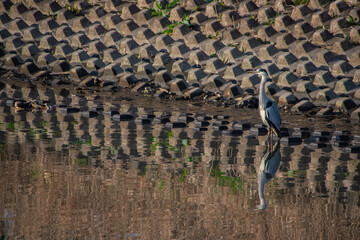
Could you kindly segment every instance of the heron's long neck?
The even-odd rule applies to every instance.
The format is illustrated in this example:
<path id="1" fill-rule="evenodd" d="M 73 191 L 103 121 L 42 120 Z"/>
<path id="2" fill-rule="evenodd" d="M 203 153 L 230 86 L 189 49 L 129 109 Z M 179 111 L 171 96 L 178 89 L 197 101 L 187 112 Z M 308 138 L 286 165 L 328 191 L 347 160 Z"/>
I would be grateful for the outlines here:
<path id="1" fill-rule="evenodd" d="M 258 194 L 260 202 L 260 205 L 265 205 L 266 203 L 265 197 L 264 194 L 264 189 L 266 180 L 265 178 L 265 174 L 262 170 L 258 175 Z"/>
<path id="2" fill-rule="evenodd" d="M 259 98 L 259 102 L 260 106 L 264 106 L 266 98 L 265 90 L 265 86 L 266 80 L 267 80 L 265 76 L 261 74 L 261 81 L 260 85 Z"/>

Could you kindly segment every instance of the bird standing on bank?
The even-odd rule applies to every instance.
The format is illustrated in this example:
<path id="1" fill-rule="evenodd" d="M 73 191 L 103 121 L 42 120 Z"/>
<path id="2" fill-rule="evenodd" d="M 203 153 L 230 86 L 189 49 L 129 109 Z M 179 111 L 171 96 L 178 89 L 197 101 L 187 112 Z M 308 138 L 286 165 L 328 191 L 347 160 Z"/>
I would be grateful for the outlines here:
<path id="1" fill-rule="evenodd" d="M 266 82 L 268 79 L 268 75 L 265 69 L 259 69 L 256 71 L 252 71 L 250 72 L 255 73 L 261 77 L 259 96 L 259 110 L 261 118 L 263 122 L 269 129 L 268 136 L 272 137 L 272 133 L 273 133 L 280 138 L 281 138 L 280 126 L 282 121 L 281 118 L 280 113 L 275 103 L 265 95 L 265 86 Z"/>

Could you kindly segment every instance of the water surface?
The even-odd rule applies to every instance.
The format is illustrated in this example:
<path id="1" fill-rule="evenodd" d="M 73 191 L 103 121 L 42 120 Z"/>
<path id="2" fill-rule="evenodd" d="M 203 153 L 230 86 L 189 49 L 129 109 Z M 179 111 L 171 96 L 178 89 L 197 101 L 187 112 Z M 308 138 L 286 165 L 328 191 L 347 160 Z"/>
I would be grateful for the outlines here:
<path id="1" fill-rule="evenodd" d="M 75 96 L 55 97 L 47 90 L 31 90 L 8 87 L 2 90 L 0 110 L 0 190 L 1 238 L 10 239 L 357 239 L 360 235 L 359 219 L 360 215 L 360 163 L 358 153 L 351 153 L 347 147 L 358 146 L 357 129 L 347 125 L 353 132 L 335 132 L 330 129 L 316 127 L 323 122 L 314 122 L 309 130 L 295 129 L 287 119 L 290 136 L 304 135 L 300 144 L 290 144 L 274 141 L 270 147 L 265 136 L 244 127 L 242 132 L 229 132 L 236 120 L 249 124 L 252 129 L 258 121 L 255 109 L 252 116 L 237 117 L 190 110 L 185 106 L 172 109 L 167 105 L 147 107 L 140 106 L 134 101 L 108 101 L 101 98 Z M 53 101 L 56 106 L 52 111 L 16 111 L 10 102 L 21 91 L 21 98 L 36 94 L 37 98 Z M 112 115 L 111 109 L 132 116 L 131 120 L 121 121 Z M 173 123 L 185 122 L 185 128 L 163 123 L 164 118 Z M 346 141 L 336 141 L 337 134 L 350 136 Z M 331 134 L 324 139 L 316 136 L 327 133 Z M 79 108 L 80 112 L 70 111 L 69 107 Z M 263 198 L 266 206 L 259 207 Z M 92 116 L 89 111 L 97 112 L 96 116 Z"/>

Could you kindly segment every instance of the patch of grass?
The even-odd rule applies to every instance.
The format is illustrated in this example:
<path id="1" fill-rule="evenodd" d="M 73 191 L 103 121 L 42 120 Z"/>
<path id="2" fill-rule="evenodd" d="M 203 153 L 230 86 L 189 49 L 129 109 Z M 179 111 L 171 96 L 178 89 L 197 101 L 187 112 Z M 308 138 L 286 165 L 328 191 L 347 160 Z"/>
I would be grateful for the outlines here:
<path id="1" fill-rule="evenodd" d="M 269 19 L 268 22 L 267 22 L 262 25 L 270 25 L 275 23 L 275 19 L 281 15 L 280 11 L 279 13 L 278 11 L 274 17 Z"/>
<path id="2" fill-rule="evenodd" d="M 176 23 L 169 24 L 167 25 L 168 29 L 164 30 L 162 33 L 169 35 L 171 35 L 173 32 L 175 26 L 179 24 L 175 22 Z"/>
<path id="3" fill-rule="evenodd" d="M 54 132 L 53 136 L 56 137 L 61 137 L 61 130 L 59 129 L 55 132 Z"/>
<path id="4" fill-rule="evenodd" d="M 40 128 L 46 128 L 47 124 L 47 122 L 45 121 L 41 121 L 40 124 Z"/>
<path id="5" fill-rule="evenodd" d="M 80 166 L 87 166 L 88 164 L 88 159 L 84 158 L 80 158 L 76 160 L 76 164 Z"/>
<path id="6" fill-rule="evenodd" d="M 190 28 L 192 28 L 194 26 L 191 22 L 192 18 L 189 16 L 185 14 L 183 18 L 180 22 L 181 23 Z"/>
<path id="7" fill-rule="evenodd" d="M 182 142 L 183 147 L 184 146 L 188 146 L 189 144 L 189 139 L 183 139 Z"/>
<path id="8" fill-rule="evenodd" d="M 179 24 L 183 24 L 188 27 L 191 28 L 193 27 L 193 24 L 191 24 L 191 19 L 193 19 L 189 16 L 185 14 L 182 20 L 181 21 L 177 21 L 167 25 L 168 29 L 164 30 L 162 33 L 169 35 L 171 35 L 172 34 L 175 27 L 176 26 Z"/>
<path id="9" fill-rule="evenodd" d="M 67 10 L 71 11 L 74 15 L 79 16 L 81 15 L 81 13 L 80 9 L 77 8 L 71 5 L 66 4 L 65 7 Z"/>
<path id="10" fill-rule="evenodd" d="M 166 150 L 172 152 L 178 156 L 176 158 L 172 158 L 171 160 L 176 161 L 178 160 L 189 163 L 197 162 L 201 162 L 202 160 L 201 156 L 195 156 L 197 157 L 189 156 L 185 155 L 185 152 L 181 150 L 184 147 L 190 147 L 190 139 L 182 139 L 181 141 L 181 145 L 179 146 L 170 144 L 170 140 L 172 137 L 172 132 L 168 130 L 168 133 L 165 139 L 158 139 L 154 137 L 150 137 L 150 142 L 151 142 L 149 151 L 152 156 L 154 156 L 159 147 L 163 147 L 161 148 Z"/>
<path id="11" fill-rule="evenodd" d="M 211 171 L 210 176 L 218 179 L 218 182 L 219 186 L 228 186 L 233 192 L 234 193 L 238 192 L 236 191 L 244 192 L 244 184 L 243 180 L 239 177 L 235 176 L 234 177 L 230 176 L 226 176 L 226 173 L 221 171 L 219 166 L 216 167 L 216 168 Z"/>
<path id="12" fill-rule="evenodd" d="M 48 16 L 47 14 L 48 17 L 53 19 L 56 20 L 57 16 L 59 12 L 60 11 L 57 11 L 53 13 L 48 12 Z"/>
<path id="13" fill-rule="evenodd" d="M 360 24 L 359 20 L 355 18 L 350 15 L 347 17 L 346 18 L 346 23 L 350 25 L 350 26 L 359 25 L 360 25 Z"/>
<path id="14" fill-rule="evenodd" d="M 266 39 L 264 40 L 263 40 L 260 38 L 256 38 L 258 42 L 262 44 L 266 43 Z"/>
<path id="15" fill-rule="evenodd" d="M 39 181 L 43 174 L 42 173 L 39 169 L 34 167 L 31 171 L 29 175 L 30 177 L 32 182 L 35 183 Z"/>
<path id="16" fill-rule="evenodd" d="M 288 177 L 302 178 L 306 178 L 306 171 L 304 170 L 289 170 L 287 174 Z"/>
<path id="17" fill-rule="evenodd" d="M 163 7 L 159 1 L 155 1 L 154 7 L 150 8 L 143 7 L 145 8 L 143 9 L 149 9 L 151 12 L 152 16 L 160 17 L 165 16 L 168 18 L 170 17 L 170 10 L 175 7 L 178 2 L 180 2 L 180 0 L 174 0 L 169 3 L 163 8 Z"/>
<path id="18" fill-rule="evenodd" d="M 217 57 L 217 53 L 214 53 L 208 56 L 211 58 Z"/>
<path id="19" fill-rule="evenodd" d="M 187 177 L 187 170 L 188 169 L 184 168 L 182 169 L 182 173 L 180 177 L 180 182 L 184 182 L 185 180 L 186 175 Z"/>
<path id="20" fill-rule="evenodd" d="M 81 145 L 85 145 L 92 146 L 92 140 L 90 135 L 90 138 L 85 140 L 80 140 L 82 139 L 77 138 L 74 140 L 74 144 L 78 146 Z"/>
<path id="21" fill-rule="evenodd" d="M 295 0 L 294 3 L 294 5 L 298 6 L 299 5 L 307 5 L 309 2 L 309 0 Z"/>
<path id="22" fill-rule="evenodd" d="M 6 129 L 11 132 L 14 132 L 16 130 L 15 125 L 15 123 L 13 122 L 11 122 L 7 124 L 7 128 Z"/>
<path id="23" fill-rule="evenodd" d="M 165 190 L 164 189 L 165 182 L 164 179 L 161 179 L 159 183 L 158 184 L 158 189 L 161 191 Z"/>
<path id="24" fill-rule="evenodd" d="M 193 8 L 192 11 L 192 12 L 196 12 L 200 10 L 200 8 L 201 7 L 197 6 Z"/>
<path id="25" fill-rule="evenodd" d="M 213 39 L 218 39 L 219 35 L 219 32 L 216 32 L 216 35 L 214 36 L 210 34 L 208 37 L 208 38 Z"/>
<path id="26" fill-rule="evenodd" d="M 74 121 L 71 121 L 71 125 L 76 125 L 80 123 L 76 120 L 72 120 Z"/>

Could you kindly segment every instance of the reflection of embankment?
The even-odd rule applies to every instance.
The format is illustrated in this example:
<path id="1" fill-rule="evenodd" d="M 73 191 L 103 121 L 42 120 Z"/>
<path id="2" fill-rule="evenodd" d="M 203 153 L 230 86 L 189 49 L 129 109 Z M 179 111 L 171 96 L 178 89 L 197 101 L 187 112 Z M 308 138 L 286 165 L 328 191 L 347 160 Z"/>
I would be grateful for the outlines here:
<path id="1" fill-rule="evenodd" d="M 39 140 L 41 146 L 48 142 L 52 150 L 69 152 L 70 162 L 86 165 L 105 166 L 115 163 L 127 169 L 138 169 L 143 172 L 148 168 L 166 162 L 169 168 L 178 169 L 186 162 L 184 167 L 195 168 L 199 165 L 206 167 L 217 167 L 228 176 L 252 176 L 264 152 L 266 138 L 263 134 L 261 125 L 248 124 L 244 122 L 235 122 L 233 118 L 220 115 L 189 114 L 178 109 L 171 112 L 159 111 L 155 108 L 138 107 L 132 102 L 123 101 L 111 102 L 89 96 L 75 96 L 68 92 L 57 94 L 46 88 L 35 89 L 26 87 L 18 88 L 6 84 L 1 93 L 3 98 L 0 108 L 0 129 L 8 131 L 3 135 L 9 145 L 16 142 L 23 144 L 27 141 Z M 345 132 L 330 132 L 313 129 L 285 129 L 288 135 L 282 143 L 281 153 L 282 159 L 278 176 L 284 179 L 286 186 L 295 186 L 300 183 L 306 185 L 310 192 L 322 195 L 339 195 L 338 191 L 357 191 L 359 187 L 359 165 L 357 153 L 348 153 L 346 148 L 340 148 L 341 143 L 351 145 L 350 151 L 357 148 L 357 137 Z M 57 107 L 50 112 L 40 111 L 32 112 L 26 111 L 16 113 L 12 105 L 13 97 L 28 96 L 35 95 Z M 121 121 L 113 117 L 125 114 L 132 117 Z M 319 144 L 326 144 L 322 149 Z M 295 139 L 301 142 L 291 141 Z"/>
<path id="2" fill-rule="evenodd" d="M 239 175 L 243 178 L 243 188 L 235 190 L 221 184 L 224 180 L 220 178 L 219 170 L 209 168 L 208 164 L 202 162 L 188 170 L 184 180 L 180 165 L 169 161 L 147 166 L 146 172 L 141 172 L 132 159 L 124 168 L 124 161 L 108 159 L 102 167 L 87 166 L 73 159 L 72 155 L 83 154 L 81 149 L 75 148 L 68 151 L 55 151 L 50 142 L 42 141 L 21 143 L 14 137 L 14 142 L 4 145 L 0 154 L 3 174 L 0 175 L 0 197 L 4 207 L 16 210 L 13 220 L 15 224 L 15 236 L 23 236 L 28 239 L 51 238 L 59 239 L 90 236 L 95 237 L 104 236 L 108 238 L 133 233 L 139 234 L 140 238 L 161 239 L 179 238 L 200 239 L 239 238 L 266 239 L 270 238 L 293 239 L 299 236 L 308 239 L 342 237 L 350 240 L 359 235 L 359 193 L 354 191 L 337 193 L 331 191 L 328 198 L 316 197 L 306 184 L 308 178 L 289 188 L 283 188 L 287 182 L 285 178 L 278 177 L 267 187 L 269 206 L 264 213 L 258 214 L 252 210 L 257 202 L 256 189 L 256 180 L 252 173 Z M 149 161 L 156 159 L 156 156 L 149 156 Z"/>

